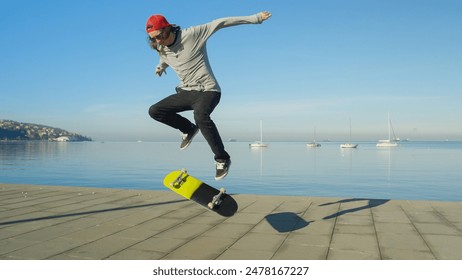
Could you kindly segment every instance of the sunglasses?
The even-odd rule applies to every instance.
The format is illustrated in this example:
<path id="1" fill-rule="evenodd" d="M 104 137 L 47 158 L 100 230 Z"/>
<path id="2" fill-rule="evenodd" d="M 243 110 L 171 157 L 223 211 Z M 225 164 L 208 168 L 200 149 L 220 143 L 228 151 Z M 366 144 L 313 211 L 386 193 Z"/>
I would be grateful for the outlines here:
<path id="1" fill-rule="evenodd" d="M 161 32 L 158 34 L 154 36 L 153 37 L 149 36 L 150 41 L 156 42 L 154 41 L 159 40 L 161 40 L 163 36 L 165 29 L 161 29 Z"/>

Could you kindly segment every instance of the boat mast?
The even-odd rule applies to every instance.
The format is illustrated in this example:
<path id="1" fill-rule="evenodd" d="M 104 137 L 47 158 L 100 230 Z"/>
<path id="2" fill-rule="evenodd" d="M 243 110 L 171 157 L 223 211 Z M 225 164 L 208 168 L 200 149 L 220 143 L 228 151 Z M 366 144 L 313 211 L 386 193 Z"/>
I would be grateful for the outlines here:
<path id="1" fill-rule="evenodd" d="M 260 120 L 260 143 L 263 143 L 262 132 L 262 120 Z"/>
<path id="2" fill-rule="evenodd" d="M 388 139 L 390 143 L 391 141 L 391 125 L 390 114 L 388 111 Z"/>

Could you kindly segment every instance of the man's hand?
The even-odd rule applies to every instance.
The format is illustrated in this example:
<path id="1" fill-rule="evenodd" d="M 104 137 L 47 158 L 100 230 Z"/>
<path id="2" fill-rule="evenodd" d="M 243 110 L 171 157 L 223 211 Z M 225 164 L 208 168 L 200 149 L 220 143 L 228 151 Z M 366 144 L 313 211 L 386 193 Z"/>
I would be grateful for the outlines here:
<path id="1" fill-rule="evenodd" d="M 164 70 L 163 70 L 159 68 L 156 68 L 155 74 L 159 76 L 160 78 L 164 72 L 166 74 L 165 68 Z"/>
<path id="2" fill-rule="evenodd" d="M 272 15 L 272 14 L 266 11 L 262 11 L 264 12 L 261 12 L 262 21 L 264 21 L 271 17 Z"/>

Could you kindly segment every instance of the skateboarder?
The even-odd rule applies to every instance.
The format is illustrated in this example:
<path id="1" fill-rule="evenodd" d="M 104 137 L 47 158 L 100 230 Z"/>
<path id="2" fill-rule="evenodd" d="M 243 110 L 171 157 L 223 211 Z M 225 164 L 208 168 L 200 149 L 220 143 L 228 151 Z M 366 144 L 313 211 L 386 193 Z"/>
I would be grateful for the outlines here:
<path id="1" fill-rule="evenodd" d="M 170 66 L 176 72 L 181 82 L 176 88 L 176 93 L 167 97 L 150 107 L 149 114 L 154 120 L 158 121 L 181 131 L 183 135 L 180 149 L 187 148 L 196 134 L 200 130 L 213 152 L 216 163 L 216 181 L 224 178 L 228 173 L 231 162 L 229 154 L 225 150 L 224 145 L 216 126 L 209 116 L 220 101 L 221 91 L 220 87 L 214 76 L 207 56 L 206 43 L 209 37 L 219 29 L 244 24 L 256 24 L 261 23 L 271 17 L 270 12 L 262 12 L 249 16 L 232 17 L 217 19 L 209 23 L 184 29 L 169 23 L 163 15 L 153 15 L 148 18 L 146 25 L 146 30 L 152 48 L 157 51 L 160 59 L 155 71 L 159 77 L 166 72 L 166 68 Z M 195 124 L 177 113 L 193 109 Z"/>

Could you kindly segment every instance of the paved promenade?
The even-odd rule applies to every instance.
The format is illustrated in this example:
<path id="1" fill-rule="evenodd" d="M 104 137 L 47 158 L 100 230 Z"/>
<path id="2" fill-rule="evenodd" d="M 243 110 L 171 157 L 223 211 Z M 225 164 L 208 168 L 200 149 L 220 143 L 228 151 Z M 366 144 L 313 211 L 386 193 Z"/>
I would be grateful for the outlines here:
<path id="1" fill-rule="evenodd" d="M 253 259 L 266 260 L 271 259 L 354 260 L 407 259 L 425 260 L 438 259 L 462 259 L 462 202 L 378 200 L 352 198 L 298 197 L 250 195 L 234 195 L 239 205 L 239 210 L 233 217 L 224 218 L 169 191 L 145 191 L 26 185 L 0 184 L 0 259 L 44 259 L 67 260 L 120 259 L 124 260 L 151 259 Z"/>

